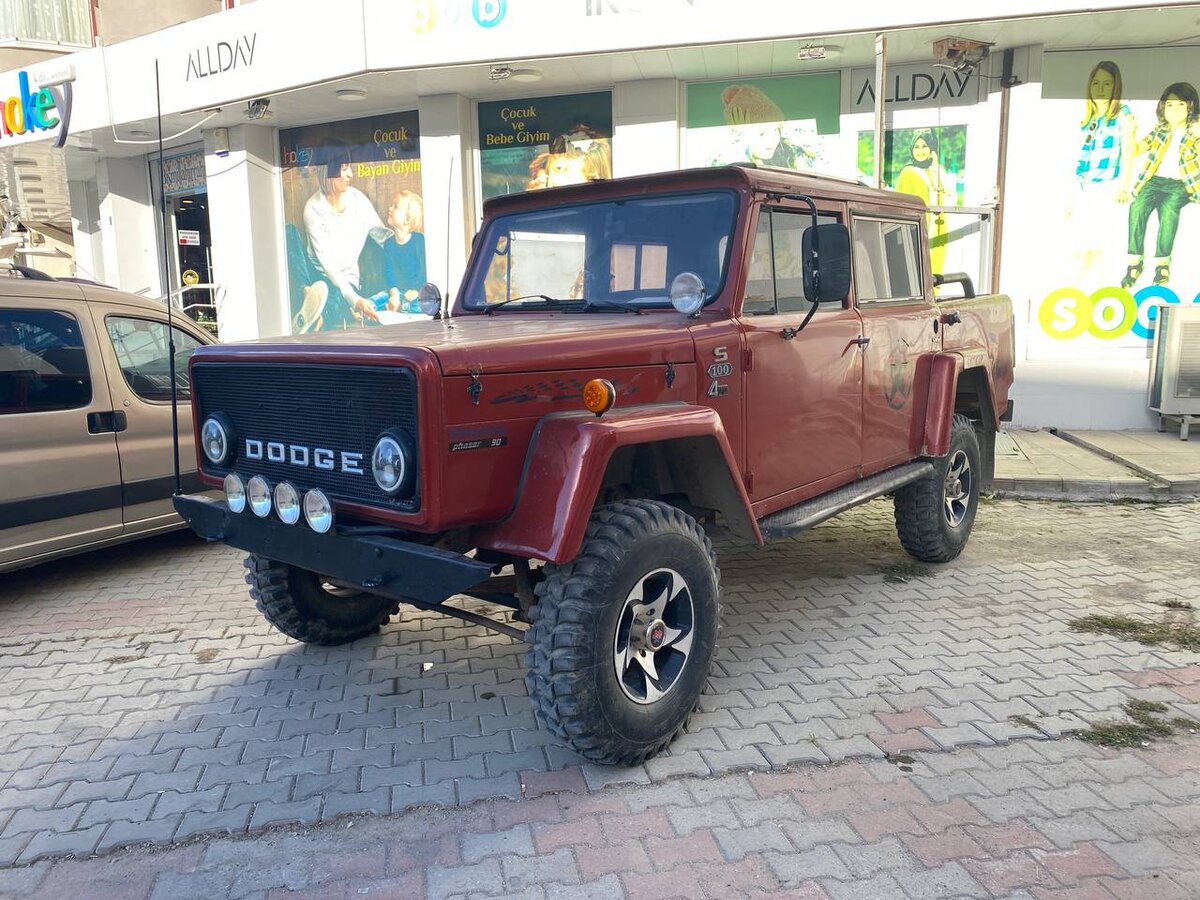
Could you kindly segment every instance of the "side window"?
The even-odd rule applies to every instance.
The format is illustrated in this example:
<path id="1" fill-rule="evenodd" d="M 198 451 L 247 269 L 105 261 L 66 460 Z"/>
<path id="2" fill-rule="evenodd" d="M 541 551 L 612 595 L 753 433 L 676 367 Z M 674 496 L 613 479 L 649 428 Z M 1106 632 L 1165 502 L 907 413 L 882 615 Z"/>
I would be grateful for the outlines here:
<path id="1" fill-rule="evenodd" d="M 854 223 L 853 247 L 856 294 L 860 302 L 912 299 L 923 297 L 919 251 L 919 228 L 916 223 L 910 222 L 857 218 Z"/>
<path id="2" fill-rule="evenodd" d="M 22 309 L 0 309 L 0 415 L 72 409 L 86 406 L 91 402 L 92 392 L 86 352 L 78 322 L 74 316 L 57 311 Z"/>
<path id="3" fill-rule="evenodd" d="M 804 297 L 803 280 L 803 235 L 811 225 L 811 216 L 807 213 L 778 210 L 764 210 L 760 215 L 750 261 L 743 307 L 744 314 L 753 315 L 807 311 L 811 303 Z M 839 221 L 834 215 L 820 215 L 817 219 L 822 225 Z"/>
<path id="4" fill-rule="evenodd" d="M 171 396 L 169 350 L 166 324 L 145 319 L 110 316 L 106 320 L 107 330 L 124 378 L 130 389 L 143 399 L 153 401 L 169 401 Z M 177 396 L 180 401 L 190 399 L 188 359 L 200 342 L 181 330 L 174 328 Z"/>

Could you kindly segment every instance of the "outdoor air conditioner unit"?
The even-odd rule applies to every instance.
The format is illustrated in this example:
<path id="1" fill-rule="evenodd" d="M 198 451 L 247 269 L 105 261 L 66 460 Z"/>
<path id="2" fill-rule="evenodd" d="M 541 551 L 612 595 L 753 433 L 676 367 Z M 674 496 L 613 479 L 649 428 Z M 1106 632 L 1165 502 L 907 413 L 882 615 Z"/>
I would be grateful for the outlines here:
<path id="1" fill-rule="evenodd" d="M 1189 424 L 1200 421 L 1200 305 L 1163 304 L 1158 307 L 1158 315 L 1153 347 L 1149 388 L 1149 408 L 1165 419 L 1179 419 L 1181 440 L 1187 440 Z"/>

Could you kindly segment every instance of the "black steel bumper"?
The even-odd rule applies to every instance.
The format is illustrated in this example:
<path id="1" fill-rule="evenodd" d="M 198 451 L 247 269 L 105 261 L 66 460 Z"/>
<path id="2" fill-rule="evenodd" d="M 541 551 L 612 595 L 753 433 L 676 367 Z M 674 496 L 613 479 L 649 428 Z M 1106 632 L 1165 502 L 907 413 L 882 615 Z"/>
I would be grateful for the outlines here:
<path id="1" fill-rule="evenodd" d="M 318 573 L 332 579 L 399 600 L 415 600 L 429 605 L 438 603 L 486 580 L 492 571 L 490 565 L 456 553 L 381 536 L 351 536 L 335 534 L 317 534 L 302 524 L 288 526 L 274 519 L 259 519 L 249 512 L 234 514 L 225 503 L 200 496 L 175 496 L 175 510 L 200 537 L 210 541 L 221 541 L 243 550 Z"/>

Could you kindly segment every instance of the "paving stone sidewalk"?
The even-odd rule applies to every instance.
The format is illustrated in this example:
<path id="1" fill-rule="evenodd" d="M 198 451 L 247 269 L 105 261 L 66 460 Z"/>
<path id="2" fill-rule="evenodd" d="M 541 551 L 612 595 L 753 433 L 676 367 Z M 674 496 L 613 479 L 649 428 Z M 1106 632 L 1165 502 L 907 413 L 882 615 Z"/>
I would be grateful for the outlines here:
<path id="1" fill-rule="evenodd" d="M 623 785 L 590 792 L 579 775 L 530 778 L 524 800 L 482 802 L 469 808 L 411 812 L 395 818 L 346 820 L 303 829 L 278 829 L 254 838 L 212 840 L 164 850 L 127 851 L 92 860 L 41 862 L 27 868 L 0 870 L 0 897 L 47 898 L 79 897 L 166 900 L 191 897 L 268 900 L 373 897 L 439 900 L 506 897 L 515 900 L 714 898 L 910 898 L 969 897 L 1186 900 L 1200 894 L 1200 739 L 1190 738 L 1143 751 L 1106 751 L 1069 739 L 960 750 L 953 753 L 919 752 L 895 761 L 868 760 L 790 772 L 683 777 L 652 786 Z"/>
<path id="2" fill-rule="evenodd" d="M 317 823 L 355 812 L 396 813 L 420 804 L 465 805 L 484 798 L 520 798 L 525 785 L 552 777 L 597 789 L 611 782 L 658 785 L 673 778 L 864 758 L 915 750 L 946 750 L 1052 737 L 1116 715 L 1131 697 L 1168 703 L 1172 714 L 1200 718 L 1200 655 L 1071 631 L 1071 619 L 1092 612 L 1124 612 L 1155 619 L 1194 615 L 1162 604 L 1200 602 L 1200 505 L 1075 505 L 1004 501 L 983 504 L 972 543 L 961 559 L 940 568 L 914 564 L 897 545 L 888 502 L 875 502 L 796 539 L 759 549 L 721 547 L 726 610 L 715 672 L 690 729 L 665 755 L 633 770 L 590 767 L 536 727 L 525 694 L 520 643 L 454 620 L 410 611 L 375 637 L 341 648 L 306 648 L 270 630 L 247 596 L 238 552 L 175 535 L 0 578 L 0 868 L 66 854 L 86 855 L 140 842 L 171 843 L 206 834 L 240 834 L 286 823 Z"/>

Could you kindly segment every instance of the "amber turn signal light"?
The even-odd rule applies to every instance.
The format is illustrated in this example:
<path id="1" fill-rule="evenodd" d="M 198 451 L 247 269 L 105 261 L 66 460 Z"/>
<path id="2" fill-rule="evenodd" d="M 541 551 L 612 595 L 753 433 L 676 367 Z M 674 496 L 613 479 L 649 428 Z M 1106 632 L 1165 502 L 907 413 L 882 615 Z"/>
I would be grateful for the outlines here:
<path id="1" fill-rule="evenodd" d="M 605 379 L 591 379 L 585 385 L 583 391 L 583 400 L 586 408 L 598 416 L 612 408 L 616 400 L 616 390 L 613 384 Z"/>

